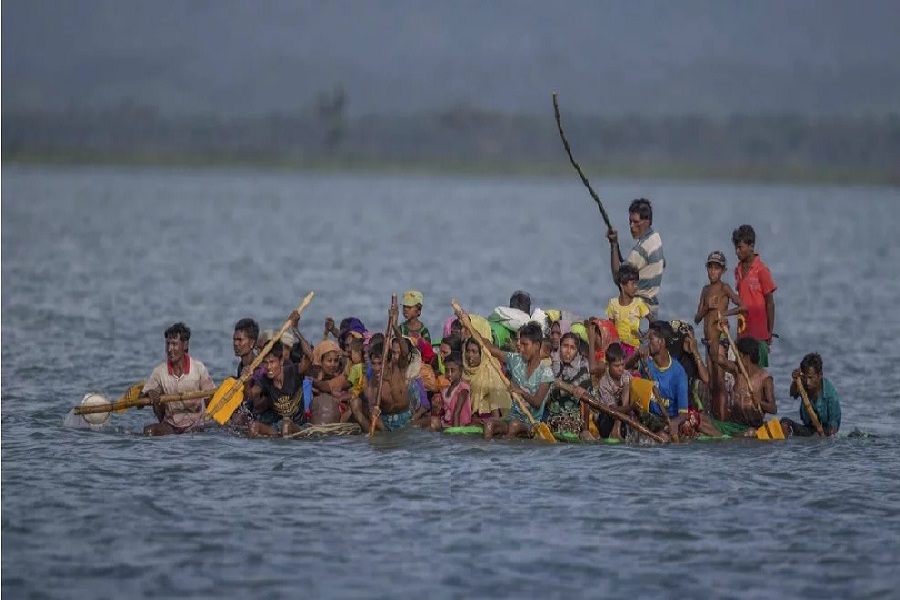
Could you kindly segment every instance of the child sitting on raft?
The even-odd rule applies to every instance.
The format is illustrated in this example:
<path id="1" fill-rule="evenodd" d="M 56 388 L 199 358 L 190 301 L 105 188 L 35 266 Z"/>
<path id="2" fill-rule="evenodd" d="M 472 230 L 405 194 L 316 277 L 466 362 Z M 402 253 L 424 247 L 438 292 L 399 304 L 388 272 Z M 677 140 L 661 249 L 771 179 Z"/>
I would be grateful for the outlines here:
<path id="1" fill-rule="evenodd" d="M 632 413 L 630 391 L 632 377 L 631 373 L 626 370 L 624 353 L 620 344 L 616 342 L 609 345 L 605 353 L 606 370 L 595 387 L 594 394 L 602 404 L 624 413 Z M 623 439 L 620 421 L 602 413 L 597 416 L 596 424 L 601 437 Z"/>
<path id="2" fill-rule="evenodd" d="M 435 403 L 440 405 L 442 409 L 440 416 L 431 416 L 431 430 L 440 432 L 443 428 L 463 426 L 471 424 L 472 418 L 472 411 L 470 399 L 470 385 L 462 379 L 462 372 L 463 362 L 460 354 L 451 354 L 444 360 L 450 385 L 441 392 Z"/>

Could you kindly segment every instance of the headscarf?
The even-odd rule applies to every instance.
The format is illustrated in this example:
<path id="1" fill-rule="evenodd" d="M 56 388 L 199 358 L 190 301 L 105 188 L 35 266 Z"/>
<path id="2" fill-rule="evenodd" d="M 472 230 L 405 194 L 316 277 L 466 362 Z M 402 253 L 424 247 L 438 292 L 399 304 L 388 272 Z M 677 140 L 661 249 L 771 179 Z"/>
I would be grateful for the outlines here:
<path id="1" fill-rule="evenodd" d="M 436 357 L 432 345 L 423 337 L 417 337 L 417 339 L 413 340 L 414 344 L 418 350 L 421 356 L 421 360 L 426 364 L 431 365 Z"/>
<path id="2" fill-rule="evenodd" d="M 343 346 L 348 335 L 352 332 L 356 332 L 362 336 L 367 330 L 363 322 L 359 319 L 355 317 L 350 317 L 343 320 L 339 330 L 338 341 Z"/>
<path id="3" fill-rule="evenodd" d="M 476 367 L 469 366 L 463 351 L 463 379 L 469 383 L 470 389 L 472 410 L 474 414 L 488 413 L 498 408 L 504 411 L 509 410 L 512 400 L 503 381 L 489 362 L 491 358 L 482 352 L 481 363 Z"/>
<path id="4" fill-rule="evenodd" d="M 335 342 L 331 340 L 323 340 L 315 346 L 313 353 L 313 365 L 321 366 L 324 355 L 330 352 L 336 352 L 340 354 L 341 351 L 339 345 Z"/>

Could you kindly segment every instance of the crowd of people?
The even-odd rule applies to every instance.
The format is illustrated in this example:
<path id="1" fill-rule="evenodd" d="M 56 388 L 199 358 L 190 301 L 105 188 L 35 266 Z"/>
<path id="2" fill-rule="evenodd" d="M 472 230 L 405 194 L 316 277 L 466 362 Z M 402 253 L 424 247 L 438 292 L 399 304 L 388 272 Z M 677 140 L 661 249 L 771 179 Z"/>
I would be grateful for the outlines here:
<path id="1" fill-rule="evenodd" d="M 629 227 L 635 246 L 623 257 L 615 229 L 608 230 L 611 273 L 620 293 L 609 300 L 604 316 L 581 319 L 564 310 L 535 308 L 529 293 L 519 290 L 487 317 L 458 313 L 445 320 L 440 339 L 434 339 L 422 320 L 424 295 L 415 289 L 404 292 L 399 306 L 390 306 L 390 331 L 373 333 L 357 317 L 326 321 L 321 342 L 312 344 L 299 332 L 299 314 L 292 313 L 290 329 L 274 340 L 251 318 L 241 318 L 234 326 L 233 345 L 244 398 L 228 425 L 251 436 L 289 435 L 305 427 L 355 422 L 361 430 L 394 431 L 410 425 L 433 430 L 480 425 L 486 438 L 534 435 L 534 423 L 546 423 L 555 435 L 592 440 L 601 437 L 632 439 L 640 434 L 615 415 L 627 416 L 667 439 L 680 440 L 700 435 L 753 435 L 777 409 L 775 387 L 767 370 L 775 320 L 775 280 L 755 249 L 756 235 L 752 225 L 739 225 L 731 235 L 736 257 L 734 288 L 722 280 L 727 268 L 727 257 L 718 249 L 707 255 L 706 266 L 709 282 L 701 291 L 694 323 L 703 327 L 699 342 L 689 321 L 660 321 L 658 296 L 665 268 L 662 238 L 654 229 L 651 201 L 637 198 L 629 207 Z M 204 401 L 160 402 L 160 395 L 216 388 L 204 365 L 189 354 L 190 328 L 178 322 L 165 331 L 166 359 L 147 379 L 142 394 L 150 398 L 158 422 L 144 428 L 148 436 L 198 431 L 204 424 Z M 802 405 L 798 421 L 785 418 L 779 421 L 786 434 L 801 435 L 836 434 L 840 427 L 840 400 L 832 383 L 824 377 L 822 358 L 813 352 L 805 356 L 792 374 L 790 396 L 808 395 L 813 414 Z M 728 318 L 737 317 L 738 340 L 732 342 Z M 595 414 L 586 399 L 613 409 Z M 269 350 L 255 370 L 258 354 L 269 345 Z"/>

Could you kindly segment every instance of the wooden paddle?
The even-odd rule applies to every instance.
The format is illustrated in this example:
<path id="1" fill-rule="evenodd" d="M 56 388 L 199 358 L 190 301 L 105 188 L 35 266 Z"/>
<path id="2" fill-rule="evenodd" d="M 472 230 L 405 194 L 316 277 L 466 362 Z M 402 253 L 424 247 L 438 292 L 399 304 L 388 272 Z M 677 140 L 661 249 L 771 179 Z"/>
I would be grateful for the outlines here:
<path id="1" fill-rule="evenodd" d="M 808 413 L 818 436 L 823 437 L 825 436 L 823 428 L 817 414 L 813 408 L 802 382 L 802 378 L 798 377 L 794 380 L 800 395 L 802 402 Z"/>
<path id="2" fill-rule="evenodd" d="M 725 333 L 730 348 L 735 355 L 737 365 L 747 384 L 750 395 L 755 408 L 761 412 L 760 404 L 756 398 L 749 376 L 744 366 L 734 341 L 727 326 L 727 320 L 726 325 L 720 329 Z M 718 314 L 719 324 L 723 323 L 721 311 L 719 311 Z"/>
<path id="3" fill-rule="evenodd" d="M 666 443 L 665 439 L 657 434 L 652 432 L 640 423 L 628 415 L 614 410 L 594 400 L 583 388 L 577 387 L 558 379 L 556 382 L 557 387 L 573 396 L 583 403 L 592 408 L 624 423 L 638 432 L 648 437 L 661 444 Z"/>
<path id="4" fill-rule="evenodd" d="M 647 363 L 642 357 L 640 361 L 647 375 L 648 380 L 652 383 L 652 389 L 650 401 L 653 402 L 653 396 L 656 396 L 656 401 L 665 422 L 665 425 L 675 443 L 679 442 L 679 436 L 677 431 L 673 434 L 671 427 L 671 420 L 669 414 L 668 407 L 662 405 L 662 396 L 659 390 L 656 380 L 654 379 Z M 675 360 L 674 357 L 670 357 L 670 360 Z M 648 412 L 649 410 L 649 403 L 648 405 Z"/>
<path id="5" fill-rule="evenodd" d="M 389 316 L 384 337 L 384 342 L 381 359 L 382 359 L 381 368 L 378 379 L 378 388 L 376 392 L 374 407 L 371 417 L 369 432 L 368 436 L 371 437 L 375 435 L 376 431 L 376 419 L 380 419 L 380 410 L 384 376 L 387 366 L 385 362 L 391 343 L 391 338 L 395 324 L 395 316 L 398 308 L 397 303 L 397 294 L 392 294 L 391 305 L 389 312 Z"/>
<path id="6" fill-rule="evenodd" d="M 279 331 L 275 333 L 262 349 L 250 365 L 246 373 L 236 380 L 226 389 L 224 385 L 220 387 L 207 407 L 206 416 L 221 424 L 225 424 L 243 400 L 243 390 L 246 383 L 252 376 L 254 370 L 259 366 L 275 344 L 292 324 L 292 320 L 289 316 Z M 314 296 L 314 292 L 310 292 L 304 298 L 296 310 L 297 314 L 301 315 Z"/>
<path id="7" fill-rule="evenodd" d="M 77 415 L 117 412 L 123 411 L 127 408 L 148 406 L 152 404 L 150 397 L 140 397 L 140 398 L 120 400 L 118 402 L 105 404 L 82 406 L 78 406 L 74 408 L 73 413 Z M 195 400 L 209 397 L 213 394 L 214 390 L 200 390 L 198 391 L 186 392 L 175 394 L 161 395 L 159 399 L 160 403 L 165 403 L 181 401 Z"/>
<path id="8" fill-rule="evenodd" d="M 482 360 L 488 360 L 490 364 L 495 370 L 509 390 L 512 397 L 517 403 L 520 411 L 524 413 L 538 437 L 548 442 L 553 443 L 557 442 L 550 429 L 546 423 L 535 421 L 530 411 L 521 396 L 517 393 L 513 392 L 511 383 L 504 374 L 499 364 L 490 352 L 486 342 L 477 330 L 473 326 L 468 316 L 454 298 L 451 304 L 458 318 L 480 345 L 482 352 Z"/>
<path id="9" fill-rule="evenodd" d="M 554 91 L 552 94 L 554 113 L 558 131 L 571 164 L 575 169 L 598 207 L 605 223 L 610 231 L 613 229 L 609 218 L 597 193 L 595 192 L 580 166 L 575 160 L 561 123 L 561 119 L 558 102 L 558 92 Z"/>
<path id="10" fill-rule="evenodd" d="M 128 389 L 117 402 L 118 403 L 128 400 L 136 400 L 139 398 L 145 384 L 145 381 L 140 381 L 128 388 Z M 119 413 L 125 412 L 129 406 L 125 406 L 114 410 Z"/>

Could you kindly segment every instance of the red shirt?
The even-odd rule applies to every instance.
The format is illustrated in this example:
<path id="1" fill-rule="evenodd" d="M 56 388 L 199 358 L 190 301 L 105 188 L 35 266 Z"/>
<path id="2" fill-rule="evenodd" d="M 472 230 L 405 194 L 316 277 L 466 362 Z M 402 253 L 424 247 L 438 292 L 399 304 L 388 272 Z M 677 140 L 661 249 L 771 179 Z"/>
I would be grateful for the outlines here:
<path id="1" fill-rule="evenodd" d="M 742 264 L 738 263 L 734 271 L 737 290 L 740 297 L 747 310 L 745 331 L 740 332 L 743 336 L 749 336 L 759 340 L 767 340 L 771 339 L 771 333 L 768 329 L 768 322 L 765 299 L 765 295 L 775 292 L 777 287 L 768 268 L 761 260 L 758 255 L 754 255 L 754 259 L 746 275 L 742 274 Z"/>

